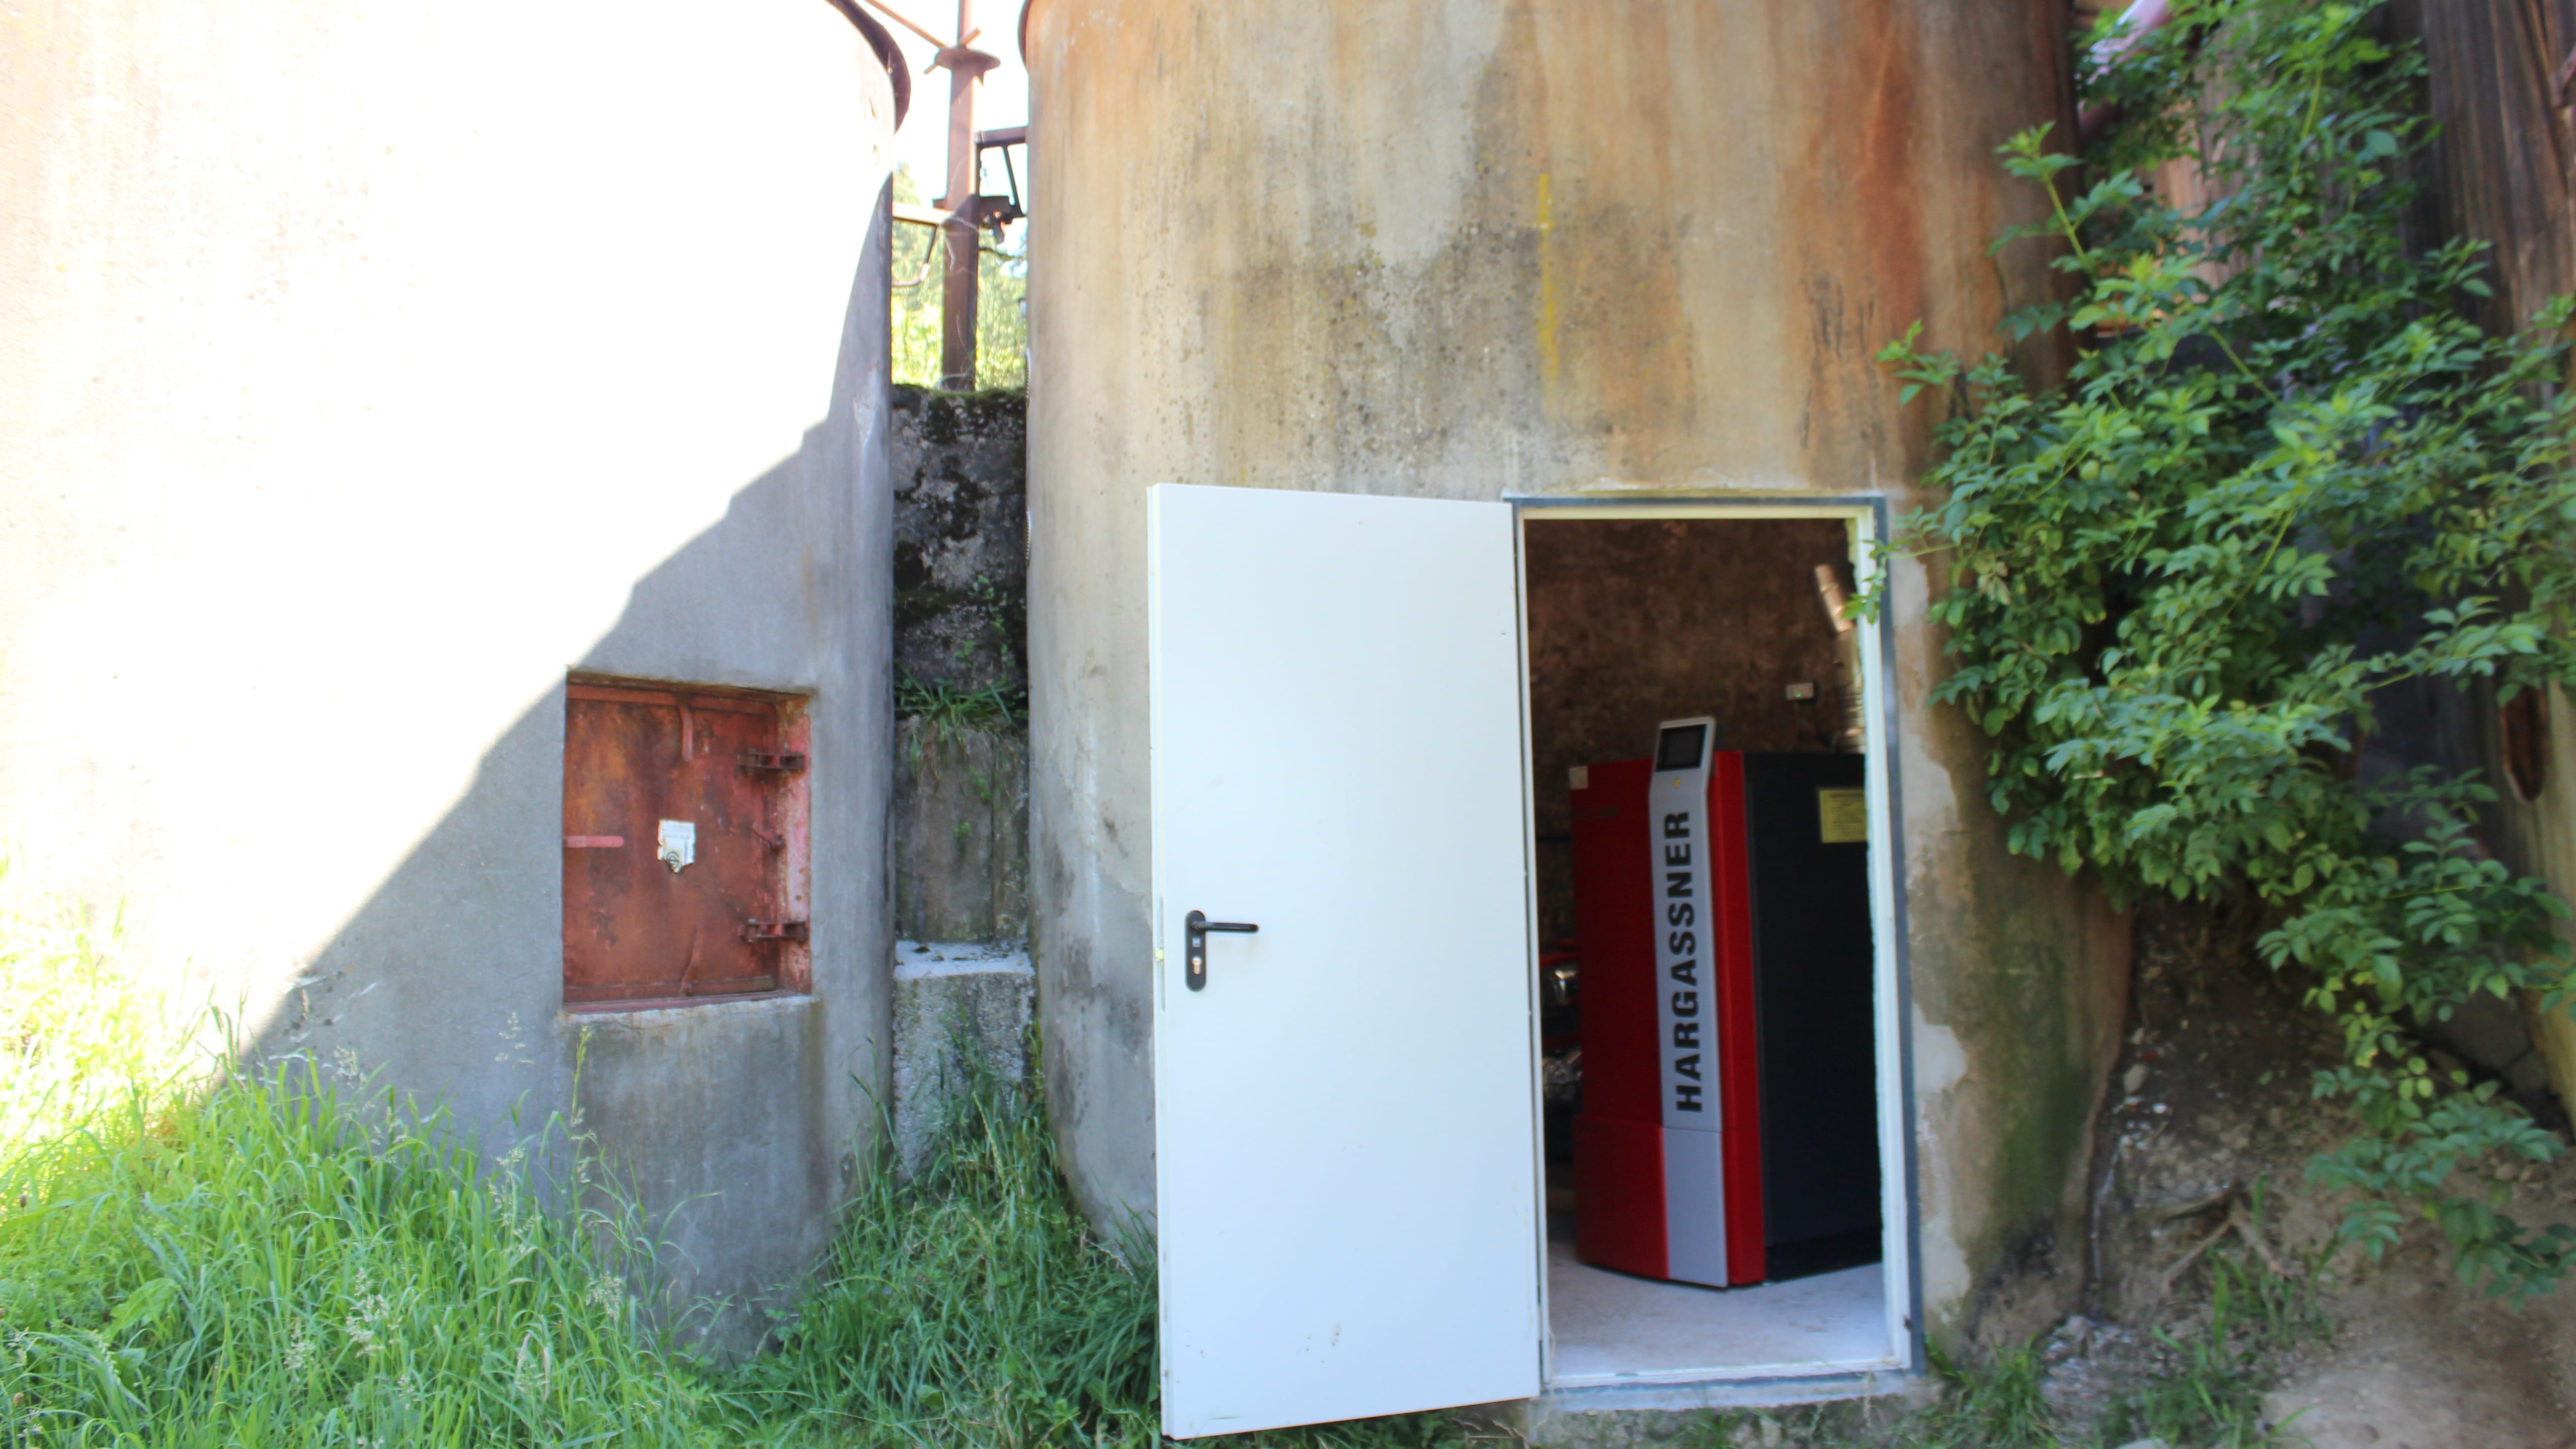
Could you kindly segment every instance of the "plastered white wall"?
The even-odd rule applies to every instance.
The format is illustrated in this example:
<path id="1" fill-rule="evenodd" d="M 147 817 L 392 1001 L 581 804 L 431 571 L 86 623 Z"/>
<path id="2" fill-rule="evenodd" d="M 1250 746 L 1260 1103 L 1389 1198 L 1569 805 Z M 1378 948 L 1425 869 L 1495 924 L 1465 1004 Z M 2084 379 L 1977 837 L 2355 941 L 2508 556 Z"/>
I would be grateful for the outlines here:
<path id="1" fill-rule="evenodd" d="M 793 1112 L 823 1113 L 881 1033 L 885 662 L 882 193 L 894 116 L 888 76 L 852 25 L 820 0 L 596 6 L 537 0 L 432 5 L 39 0 L 0 11 L 0 706 L 0 839 L 19 884 L 127 914 L 137 959 L 195 997 L 238 1008 L 260 1049 L 348 1050 L 398 1084 L 451 1098 L 488 1127 L 511 1105 L 568 1106 L 570 1035 L 558 1028 L 560 685 L 577 665 L 816 694 L 817 1003 L 839 1015 L 797 1028 L 819 1059 Z"/>

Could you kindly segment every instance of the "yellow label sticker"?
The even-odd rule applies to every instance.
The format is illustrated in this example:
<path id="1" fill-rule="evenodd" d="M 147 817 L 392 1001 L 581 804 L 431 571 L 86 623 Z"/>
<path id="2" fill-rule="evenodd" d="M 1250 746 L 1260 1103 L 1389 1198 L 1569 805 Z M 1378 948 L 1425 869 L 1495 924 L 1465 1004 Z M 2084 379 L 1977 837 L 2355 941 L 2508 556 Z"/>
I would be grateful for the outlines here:
<path id="1" fill-rule="evenodd" d="M 1822 843 L 1860 843 L 1869 840 L 1865 790 L 1857 788 L 1820 788 L 1817 792 Z"/>

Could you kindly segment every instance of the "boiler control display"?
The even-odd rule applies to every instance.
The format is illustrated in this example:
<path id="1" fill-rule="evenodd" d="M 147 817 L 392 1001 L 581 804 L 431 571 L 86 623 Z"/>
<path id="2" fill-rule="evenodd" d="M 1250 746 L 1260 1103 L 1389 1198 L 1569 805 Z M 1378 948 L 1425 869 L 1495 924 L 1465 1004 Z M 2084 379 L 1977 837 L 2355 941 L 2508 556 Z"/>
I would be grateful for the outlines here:
<path id="1" fill-rule="evenodd" d="M 1667 725 L 1660 730 L 1654 767 L 1657 772 L 1697 769 L 1702 764 L 1703 750 L 1710 727 L 1707 723 L 1692 723 L 1683 725 Z"/>

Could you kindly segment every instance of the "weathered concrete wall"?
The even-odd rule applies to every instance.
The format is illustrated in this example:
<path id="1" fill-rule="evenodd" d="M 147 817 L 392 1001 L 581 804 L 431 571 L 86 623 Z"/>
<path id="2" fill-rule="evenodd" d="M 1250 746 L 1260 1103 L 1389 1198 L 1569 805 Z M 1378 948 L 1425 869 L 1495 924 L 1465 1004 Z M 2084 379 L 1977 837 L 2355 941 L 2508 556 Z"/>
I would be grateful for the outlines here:
<path id="1" fill-rule="evenodd" d="M 893 390 L 895 656 L 900 677 L 893 832 L 896 930 L 893 1111 L 898 1167 L 908 1175 L 921 1169 L 939 1127 L 978 1072 L 1012 1083 L 1025 1078 L 1035 992 L 1027 957 L 1026 498 L 1025 400 L 1016 391 L 958 395 L 901 387 Z"/>
<path id="2" fill-rule="evenodd" d="M 906 716 L 897 729 L 894 875 L 896 931 L 907 939 L 932 942 L 1021 941 L 1027 937 L 1027 753 L 1025 727 L 951 728 L 930 717 Z"/>
<path id="3" fill-rule="evenodd" d="M 951 394 L 898 386 L 891 401 L 894 490 L 894 651 L 897 669 L 909 687 L 899 728 L 895 817 L 897 930 L 910 939 L 943 942 L 1022 940 L 1026 935 L 1026 786 L 1027 577 L 1025 400 L 1018 392 Z"/>
<path id="4" fill-rule="evenodd" d="M 895 615 L 897 667 L 915 682 L 973 691 L 997 686 L 1014 701 L 1024 696 L 1027 683 L 1025 394 L 1006 391 L 953 395 L 908 386 L 893 388 L 891 449 L 895 496 Z"/>
<path id="5" fill-rule="evenodd" d="M 1042 227 L 1031 243 L 1032 925 L 1056 1119 L 1074 1184 L 1094 1213 L 1152 1206 L 1143 490 L 1156 481 L 1490 499 L 1514 492 L 1662 495 L 1885 494 L 1901 512 L 1926 455 L 1929 404 L 1903 408 L 1871 354 L 1920 317 L 1934 346 L 1988 347 L 1997 318 L 2051 285 L 2035 248 L 1988 255 L 1991 238 L 2043 204 L 1998 168 L 1992 149 L 2018 128 L 2066 115 L 2061 4 L 1959 0 L 1661 3 L 1609 9 L 1559 0 L 1211 7 L 1162 0 L 1036 0 L 1025 22 Z M 1938 636 L 1921 622 L 1932 581 L 1910 564 L 1896 578 L 1897 676 L 1922 1172 L 1920 1258 L 1935 1328 L 2010 1334 L 2065 1298 L 2077 1279 L 2090 1110 L 2116 1044 L 2127 952 L 2118 920 L 2055 873 L 2007 862 L 1982 792 L 1983 749 L 1968 724 L 1925 698 L 1942 671 Z"/>
<path id="6" fill-rule="evenodd" d="M 1033 973 L 1024 950 L 1007 946 L 899 941 L 894 969 L 896 1053 L 891 1087 L 897 1169 L 907 1178 L 920 1172 L 950 1114 L 984 1076 L 998 1083 L 1018 1083 L 1027 1075 L 1034 996 Z"/>
<path id="7" fill-rule="evenodd" d="M 0 21 L 0 587 L 0 821 L 17 871 L 130 917 L 141 954 L 186 990 L 242 1010 L 257 1052 L 346 1060 L 450 1105 L 490 1142 L 573 1104 L 581 1037 L 591 1038 L 579 1100 L 608 1157 L 635 1178 L 677 1248 L 681 1290 L 751 1293 L 796 1273 L 822 1241 L 871 1119 L 851 1082 L 883 1084 L 890 940 L 883 859 L 891 764 L 884 208 L 894 111 L 889 76 L 848 21 L 815 0 L 754 0 L 721 13 L 655 0 L 614 13 L 550 1 L 346 8 L 60 0 Z M 813 994 L 603 1017 L 560 1013 L 563 680 L 570 668 L 811 694 Z"/>
<path id="8" fill-rule="evenodd" d="M 894 656 L 906 688 L 898 730 L 894 841 L 897 931 L 909 939 L 934 942 L 1019 941 L 1027 937 L 1026 763 L 1027 575 L 1025 399 L 1020 393 L 945 394 L 898 386 L 891 401 L 894 490 Z"/>
<path id="9" fill-rule="evenodd" d="M 2428 231 L 2441 237 L 2468 236 L 2491 244 L 2493 294 L 2482 307 L 2484 322 L 2499 331 L 2518 328 L 2551 297 L 2576 288 L 2576 192 L 2568 159 L 2576 154 L 2576 123 L 2560 105 L 2552 80 L 2576 40 L 2576 0 L 2548 0 L 2519 7 L 2403 2 L 2393 7 L 2397 33 L 2422 39 L 2430 69 L 2430 108 L 2441 129 L 2428 167 Z M 2476 768 L 2507 797 L 2491 811 L 2482 835 L 2506 862 L 2549 879 L 2562 899 L 2576 901 L 2576 729 L 2568 695 L 2552 688 L 2548 702 L 2547 780 L 2534 799 L 2522 800 L 2505 785 L 2491 694 L 2440 699 L 2449 764 Z M 2536 995 L 2523 1002 L 2525 1024 L 2562 1106 L 2576 1114 L 2576 1021 L 2565 1012 L 2544 1012 Z M 2493 1023 L 2497 1046 L 2482 1054 L 2457 1041 L 2473 1060 L 2511 1053 L 2510 1024 Z M 2576 938 L 2576 923 L 2562 922 L 2561 931 Z"/>

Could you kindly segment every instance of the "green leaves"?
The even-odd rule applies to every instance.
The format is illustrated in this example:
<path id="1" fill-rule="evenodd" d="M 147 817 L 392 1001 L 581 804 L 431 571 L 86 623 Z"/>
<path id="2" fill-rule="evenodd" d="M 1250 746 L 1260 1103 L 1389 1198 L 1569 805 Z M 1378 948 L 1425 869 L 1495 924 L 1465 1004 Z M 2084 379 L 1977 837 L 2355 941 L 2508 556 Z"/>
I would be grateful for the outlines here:
<path id="1" fill-rule="evenodd" d="M 158 1323 L 180 1299 L 178 1285 L 165 1278 L 154 1278 L 144 1283 L 127 1295 L 110 1316 L 107 1332 L 110 1338 L 122 1339 L 135 1329 L 146 1328 Z"/>
<path id="2" fill-rule="evenodd" d="M 2473 1208 L 2448 1185 L 2463 1164 L 2488 1153 L 2556 1150 L 2508 1101 L 2429 1073 L 2408 1032 L 2474 995 L 2534 991 L 2564 1010 L 2576 991 L 2549 890 L 2484 857 L 2470 829 L 2486 787 L 2430 769 L 2369 782 L 2357 758 L 2389 690 L 2576 682 L 2576 504 L 2562 328 L 2576 301 L 2553 302 L 2521 337 L 2489 337 L 2452 306 L 2480 290 L 2481 249 L 2464 241 L 2410 254 L 2401 222 L 2413 200 L 2407 161 L 2430 135 L 2417 92 L 2423 61 L 2368 34 L 2372 4 L 2205 0 L 2085 84 L 2126 118 L 2084 161 L 2095 181 L 2070 199 L 2060 189 L 2078 163 L 2035 127 L 1998 148 L 2007 171 L 2047 191 L 2051 219 L 1997 242 L 2047 241 L 2072 292 L 2007 320 L 2009 337 L 2067 328 L 2079 359 L 2061 384 L 2033 385 L 1995 354 L 1974 362 L 1921 350 L 1919 325 L 1880 353 L 1908 401 L 1935 387 L 1951 397 L 1927 484 L 1938 500 L 1905 522 L 1898 543 L 1945 570 L 1929 613 L 1947 631 L 1953 670 L 1934 698 L 1963 707 L 1991 739 L 1990 792 L 2014 851 L 2089 873 L 2119 900 L 2152 890 L 2211 901 L 2253 896 L 2273 915 L 2262 949 L 2343 1024 L 2348 1061 L 2320 1085 L 2359 1111 L 2373 1134 L 2319 1164 L 2320 1179 L 2369 1193 L 2347 1227 L 2352 1245 L 2376 1252 L 2411 1215 L 2442 1222 L 2468 1271 L 2515 1295 L 2556 1281 L 2576 1244 Z M 2150 184 L 2170 162 L 2199 175 L 2190 206 Z"/>
<path id="3" fill-rule="evenodd" d="M 1947 353 L 1934 355 L 1921 354 L 1914 345 L 1923 330 L 1919 321 L 1911 325 L 1904 336 L 1882 348 L 1875 358 L 1882 364 L 1890 366 L 1905 383 L 1901 391 L 1901 401 L 1909 402 L 1927 387 L 1949 388 L 1959 373 L 1955 356 Z"/>

